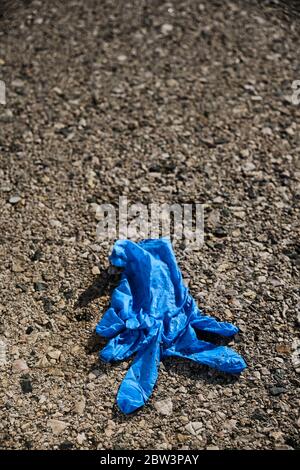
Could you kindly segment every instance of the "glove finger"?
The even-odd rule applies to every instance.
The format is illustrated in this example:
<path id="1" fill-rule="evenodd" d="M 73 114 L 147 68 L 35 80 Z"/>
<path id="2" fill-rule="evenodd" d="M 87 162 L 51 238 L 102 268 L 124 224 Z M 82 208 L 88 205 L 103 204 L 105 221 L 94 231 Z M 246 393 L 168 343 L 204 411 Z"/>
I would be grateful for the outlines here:
<path id="1" fill-rule="evenodd" d="M 158 368 L 160 357 L 160 344 L 156 335 L 151 342 L 143 349 L 138 353 L 133 363 L 122 382 L 117 395 L 117 402 L 121 411 L 127 414 L 132 412 L 144 405 L 149 398 L 151 394 L 158 377 Z"/>
<path id="2" fill-rule="evenodd" d="M 103 361 L 107 362 L 118 361 L 123 360 L 129 357 L 138 350 L 139 344 L 142 339 L 143 335 L 139 330 L 126 330 L 117 336 L 111 339 L 103 349 L 100 353 L 100 357 Z"/>
<path id="3" fill-rule="evenodd" d="M 197 343 L 194 343 L 192 348 L 181 349 L 177 349 L 174 346 L 164 351 L 164 355 L 169 356 L 175 356 L 189 359 L 194 361 L 217 369 L 223 372 L 232 373 L 236 374 L 241 372 L 246 368 L 246 364 L 243 358 L 237 353 L 231 349 L 225 346 L 219 346 L 203 341 L 197 340 Z"/>
<path id="4" fill-rule="evenodd" d="M 226 337 L 230 337 L 238 332 L 238 328 L 235 326 L 227 322 L 219 322 L 213 318 L 205 315 L 200 315 L 195 318 L 191 323 L 193 327 L 204 331 L 218 334 Z"/>

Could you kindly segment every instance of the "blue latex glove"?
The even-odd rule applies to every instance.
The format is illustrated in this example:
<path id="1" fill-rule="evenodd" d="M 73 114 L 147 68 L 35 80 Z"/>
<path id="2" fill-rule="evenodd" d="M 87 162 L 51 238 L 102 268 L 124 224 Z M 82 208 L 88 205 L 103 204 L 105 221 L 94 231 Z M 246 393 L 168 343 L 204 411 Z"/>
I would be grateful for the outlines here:
<path id="1" fill-rule="evenodd" d="M 150 239 L 137 243 L 127 240 L 120 240 L 115 243 L 110 259 L 114 266 L 124 268 L 119 286 L 114 290 L 110 306 L 96 327 L 96 332 L 100 335 L 111 339 L 100 353 L 101 359 L 108 362 L 123 360 L 136 353 L 134 360 L 119 389 L 117 397 L 118 406 L 125 413 L 130 413 L 144 405 L 149 398 L 157 379 L 159 363 L 166 356 L 178 356 L 219 369 L 220 371 L 238 374 L 245 368 L 246 364 L 242 357 L 228 347 L 215 345 L 198 339 L 195 330 L 197 329 L 229 337 L 237 333 L 238 329 L 229 323 L 217 321 L 213 318 L 202 314 L 188 290 L 184 285 L 170 241 L 163 239 Z"/>

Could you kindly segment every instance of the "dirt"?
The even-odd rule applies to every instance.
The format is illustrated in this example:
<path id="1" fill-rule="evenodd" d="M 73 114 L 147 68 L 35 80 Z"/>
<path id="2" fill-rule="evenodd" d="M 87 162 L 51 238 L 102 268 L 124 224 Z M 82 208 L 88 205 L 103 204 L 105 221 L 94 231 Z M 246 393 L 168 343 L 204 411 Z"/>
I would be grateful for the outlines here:
<path id="1" fill-rule="evenodd" d="M 0 448 L 5 449 L 230 449 L 299 449 L 299 295 L 300 105 L 293 100 L 292 82 L 300 79 L 299 56 L 300 43 L 298 6 L 268 1 L 127 1 L 69 0 L 31 3 L 24 9 L 17 4 L 0 21 L 0 79 L 6 84 L 6 105 L 0 104 L 0 352 Z M 190 362 L 170 359 L 161 366 L 158 383 L 148 404 L 133 415 L 125 416 L 116 407 L 115 396 L 130 361 L 109 365 L 99 361 L 97 354 L 106 341 L 95 337 L 94 328 L 109 303 L 110 293 L 118 278 L 108 268 L 109 245 L 97 242 L 94 204 L 117 203 L 120 195 L 127 195 L 129 202 L 185 203 L 198 202 L 205 205 L 205 243 L 198 252 L 175 247 L 177 258 L 192 293 L 206 313 L 239 326 L 240 332 L 231 346 L 245 357 L 249 368 L 236 379 Z"/>

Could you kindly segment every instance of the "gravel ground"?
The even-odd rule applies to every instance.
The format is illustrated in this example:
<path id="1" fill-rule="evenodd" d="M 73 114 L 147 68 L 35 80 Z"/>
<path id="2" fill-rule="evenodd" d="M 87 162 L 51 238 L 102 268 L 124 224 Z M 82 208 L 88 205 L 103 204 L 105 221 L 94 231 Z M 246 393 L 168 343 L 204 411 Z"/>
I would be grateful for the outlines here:
<path id="1" fill-rule="evenodd" d="M 59 0 L 49 2 L 33 1 L 25 10 L 16 8 L 12 17 L 0 21 L 0 79 L 6 81 L 7 105 L 0 105 L 0 276 L 2 288 L 0 294 L 0 447 L 7 449 L 208 449 L 295 449 L 300 447 L 299 428 L 299 282 L 300 246 L 299 242 L 300 106 L 291 102 L 292 80 L 299 80 L 300 18 L 292 8 L 273 1 L 212 0 L 135 1 Z M 117 203 L 119 195 L 127 195 L 130 202 L 200 202 L 205 204 L 205 244 L 198 252 L 175 248 L 178 261 L 193 295 L 207 313 L 236 324 L 241 331 L 232 346 L 246 358 L 249 367 L 238 380 L 184 360 L 168 360 L 161 366 L 158 384 L 148 405 L 130 417 L 121 414 L 114 403 L 117 390 L 129 362 L 107 365 L 100 363 L 97 353 L 105 342 L 94 337 L 94 327 L 106 308 L 116 276 L 108 270 L 108 247 L 97 242 L 94 203 Z"/>

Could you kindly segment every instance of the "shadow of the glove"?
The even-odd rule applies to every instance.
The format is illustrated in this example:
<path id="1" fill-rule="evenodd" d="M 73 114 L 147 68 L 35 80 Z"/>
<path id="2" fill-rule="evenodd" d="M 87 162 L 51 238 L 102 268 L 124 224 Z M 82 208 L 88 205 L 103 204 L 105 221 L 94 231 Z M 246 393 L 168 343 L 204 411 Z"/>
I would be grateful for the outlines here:
<path id="1" fill-rule="evenodd" d="M 89 337 L 87 343 L 85 347 L 87 354 L 92 354 L 97 353 L 104 347 L 107 342 L 107 339 L 98 335 L 93 330 Z M 98 358 L 98 362 L 100 362 L 99 360 Z"/>
<path id="2" fill-rule="evenodd" d="M 237 375 L 221 372 L 208 366 L 196 363 L 183 358 L 169 357 L 171 358 L 165 358 L 163 362 L 165 368 L 168 373 L 172 375 L 181 375 L 195 381 L 199 382 L 203 382 L 210 385 L 216 385 L 227 386 L 234 383 L 239 380 L 239 375 Z M 199 388 L 196 392 L 199 393 Z"/>
<path id="3" fill-rule="evenodd" d="M 196 330 L 197 338 L 200 340 L 212 343 L 219 346 L 223 346 L 227 345 L 232 341 L 232 337 L 225 337 L 215 333 L 207 332 L 200 330 Z"/>
<path id="4" fill-rule="evenodd" d="M 99 275 L 94 280 L 92 284 L 84 291 L 80 294 L 75 304 L 75 308 L 81 312 L 76 315 L 76 320 L 80 317 L 85 317 L 88 313 L 87 308 L 93 301 L 102 297 L 107 297 L 106 305 L 102 305 L 103 312 L 105 312 L 109 306 L 112 292 L 118 284 L 120 279 L 120 270 L 111 269 L 109 266 L 108 268 L 102 269 Z M 94 329 L 89 336 L 85 349 L 86 349 L 87 354 L 92 354 L 97 352 L 104 347 L 107 341 L 106 339 L 96 334 Z"/>
<path id="5" fill-rule="evenodd" d="M 101 270 L 100 274 L 96 277 L 91 285 L 83 292 L 79 296 L 75 306 L 76 309 L 85 307 L 91 303 L 94 300 L 102 296 L 110 293 L 109 289 L 110 285 L 110 279 L 109 268 Z"/>

